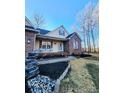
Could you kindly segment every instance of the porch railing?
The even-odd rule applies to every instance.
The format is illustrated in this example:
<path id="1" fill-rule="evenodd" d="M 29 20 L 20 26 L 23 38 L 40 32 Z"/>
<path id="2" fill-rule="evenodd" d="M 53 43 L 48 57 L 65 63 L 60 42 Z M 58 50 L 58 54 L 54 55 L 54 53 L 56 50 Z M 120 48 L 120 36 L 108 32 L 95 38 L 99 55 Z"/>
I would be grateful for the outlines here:
<path id="1" fill-rule="evenodd" d="M 52 52 L 53 50 L 53 48 L 47 49 L 40 48 L 40 52 Z"/>
<path id="2" fill-rule="evenodd" d="M 52 52 L 53 52 L 53 48 L 47 49 L 40 48 L 35 50 L 34 51 L 34 52 L 39 53 Z"/>

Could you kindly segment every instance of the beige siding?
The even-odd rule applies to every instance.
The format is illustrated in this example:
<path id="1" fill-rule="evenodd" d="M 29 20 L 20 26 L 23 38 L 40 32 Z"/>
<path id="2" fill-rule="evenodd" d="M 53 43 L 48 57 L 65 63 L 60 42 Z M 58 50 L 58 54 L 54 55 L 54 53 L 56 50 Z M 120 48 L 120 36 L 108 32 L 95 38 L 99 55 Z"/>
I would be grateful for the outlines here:
<path id="1" fill-rule="evenodd" d="M 35 49 L 39 49 L 39 44 L 40 44 L 39 40 L 36 40 L 35 45 Z"/>
<path id="2" fill-rule="evenodd" d="M 62 47 L 63 46 L 63 42 L 60 42 L 54 41 L 53 44 L 53 52 L 59 52 L 60 51 L 59 48 L 59 44 L 62 43 Z M 64 51 L 64 48 L 61 50 Z"/>
<path id="3" fill-rule="evenodd" d="M 62 38 L 66 38 L 68 35 L 68 34 L 63 27 L 61 27 L 56 29 L 55 30 L 50 32 L 45 35 L 49 36 Z M 62 28 L 63 28 L 65 33 L 65 36 L 59 35 L 59 30 Z"/>
<path id="4" fill-rule="evenodd" d="M 53 41 L 53 45 L 52 50 L 51 52 L 55 52 L 64 51 L 64 46 L 63 42 L 59 41 Z M 35 45 L 35 49 L 39 49 L 39 47 L 40 41 L 38 40 L 36 40 Z M 59 50 L 59 46 L 61 42 L 62 46 L 62 50 Z M 42 40 L 42 42 L 45 42 L 47 40 Z"/>

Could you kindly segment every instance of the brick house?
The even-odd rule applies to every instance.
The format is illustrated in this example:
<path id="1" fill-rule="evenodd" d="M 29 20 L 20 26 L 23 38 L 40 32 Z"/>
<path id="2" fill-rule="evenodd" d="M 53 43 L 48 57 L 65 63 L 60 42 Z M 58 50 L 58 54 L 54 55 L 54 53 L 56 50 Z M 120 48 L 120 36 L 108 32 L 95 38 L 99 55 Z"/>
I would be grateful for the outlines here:
<path id="1" fill-rule="evenodd" d="M 81 44 L 81 40 L 79 36 L 76 32 L 75 32 L 71 34 L 66 37 L 67 38 L 69 39 L 67 41 L 66 44 L 67 49 L 66 52 L 67 50 L 70 55 L 73 54 L 80 54 L 81 52 L 81 47 L 82 49 Z"/>
<path id="2" fill-rule="evenodd" d="M 35 44 L 36 34 L 39 32 L 35 29 L 30 21 L 31 20 L 28 20 L 27 16 L 25 19 L 25 56 L 28 56 L 28 53 L 32 52 L 33 50 L 34 52 Z"/>
<path id="3" fill-rule="evenodd" d="M 73 54 L 80 54 L 81 52 L 81 40 L 78 34 L 79 33 L 73 32 L 75 33 L 69 34 L 68 32 L 64 27 L 63 25 L 57 28 L 52 31 L 47 30 L 38 28 L 36 30 L 33 26 L 30 21 L 26 18 L 25 25 L 26 23 L 25 28 L 25 48 L 26 56 L 27 56 L 29 52 L 36 51 L 37 51 L 41 53 L 56 53 L 61 52 L 59 53 L 66 52 L 70 55 Z"/>

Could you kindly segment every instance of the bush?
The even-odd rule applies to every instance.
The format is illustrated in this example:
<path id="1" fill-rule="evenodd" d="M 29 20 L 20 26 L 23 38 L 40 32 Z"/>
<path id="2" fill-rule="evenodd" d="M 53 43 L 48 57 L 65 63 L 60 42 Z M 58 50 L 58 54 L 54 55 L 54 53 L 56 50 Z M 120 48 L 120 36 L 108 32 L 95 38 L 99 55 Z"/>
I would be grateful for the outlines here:
<path id="1" fill-rule="evenodd" d="M 43 58 L 51 58 L 64 57 L 68 57 L 69 54 L 66 52 L 57 52 L 55 53 L 39 53 L 38 59 Z"/>

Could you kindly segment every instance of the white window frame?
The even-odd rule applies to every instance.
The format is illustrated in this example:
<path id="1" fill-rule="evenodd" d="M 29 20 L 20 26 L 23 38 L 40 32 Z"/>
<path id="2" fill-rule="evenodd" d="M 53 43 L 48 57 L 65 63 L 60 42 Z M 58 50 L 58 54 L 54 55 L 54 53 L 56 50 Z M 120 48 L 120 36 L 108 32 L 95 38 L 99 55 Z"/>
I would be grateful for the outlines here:
<path id="1" fill-rule="evenodd" d="M 45 50 L 51 49 L 52 48 L 51 43 L 50 41 L 43 41 L 42 44 L 41 48 Z M 45 48 L 42 47 L 45 46 Z M 49 48 L 47 47 L 50 46 Z"/>
<path id="2" fill-rule="evenodd" d="M 73 47 L 74 49 L 78 49 L 79 47 L 78 41 L 76 40 L 74 40 L 73 43 Z"/>
<path id="3" fill-rule="evenodd" d="M 59 43 L 59 50 L 62 51 L 63 51 L 63 43 Z"/>
<path id="4" fill-rule="evenodd" d="M 76 45 L 75 49 L 78 49 L 79 47 L 78 41 L 76 41 L 75 44 Z"/>
<path id="5" fill-rule="evenodd" d="M 73 47 L 75 50 L 75 39 L 73 42 Z"/>

